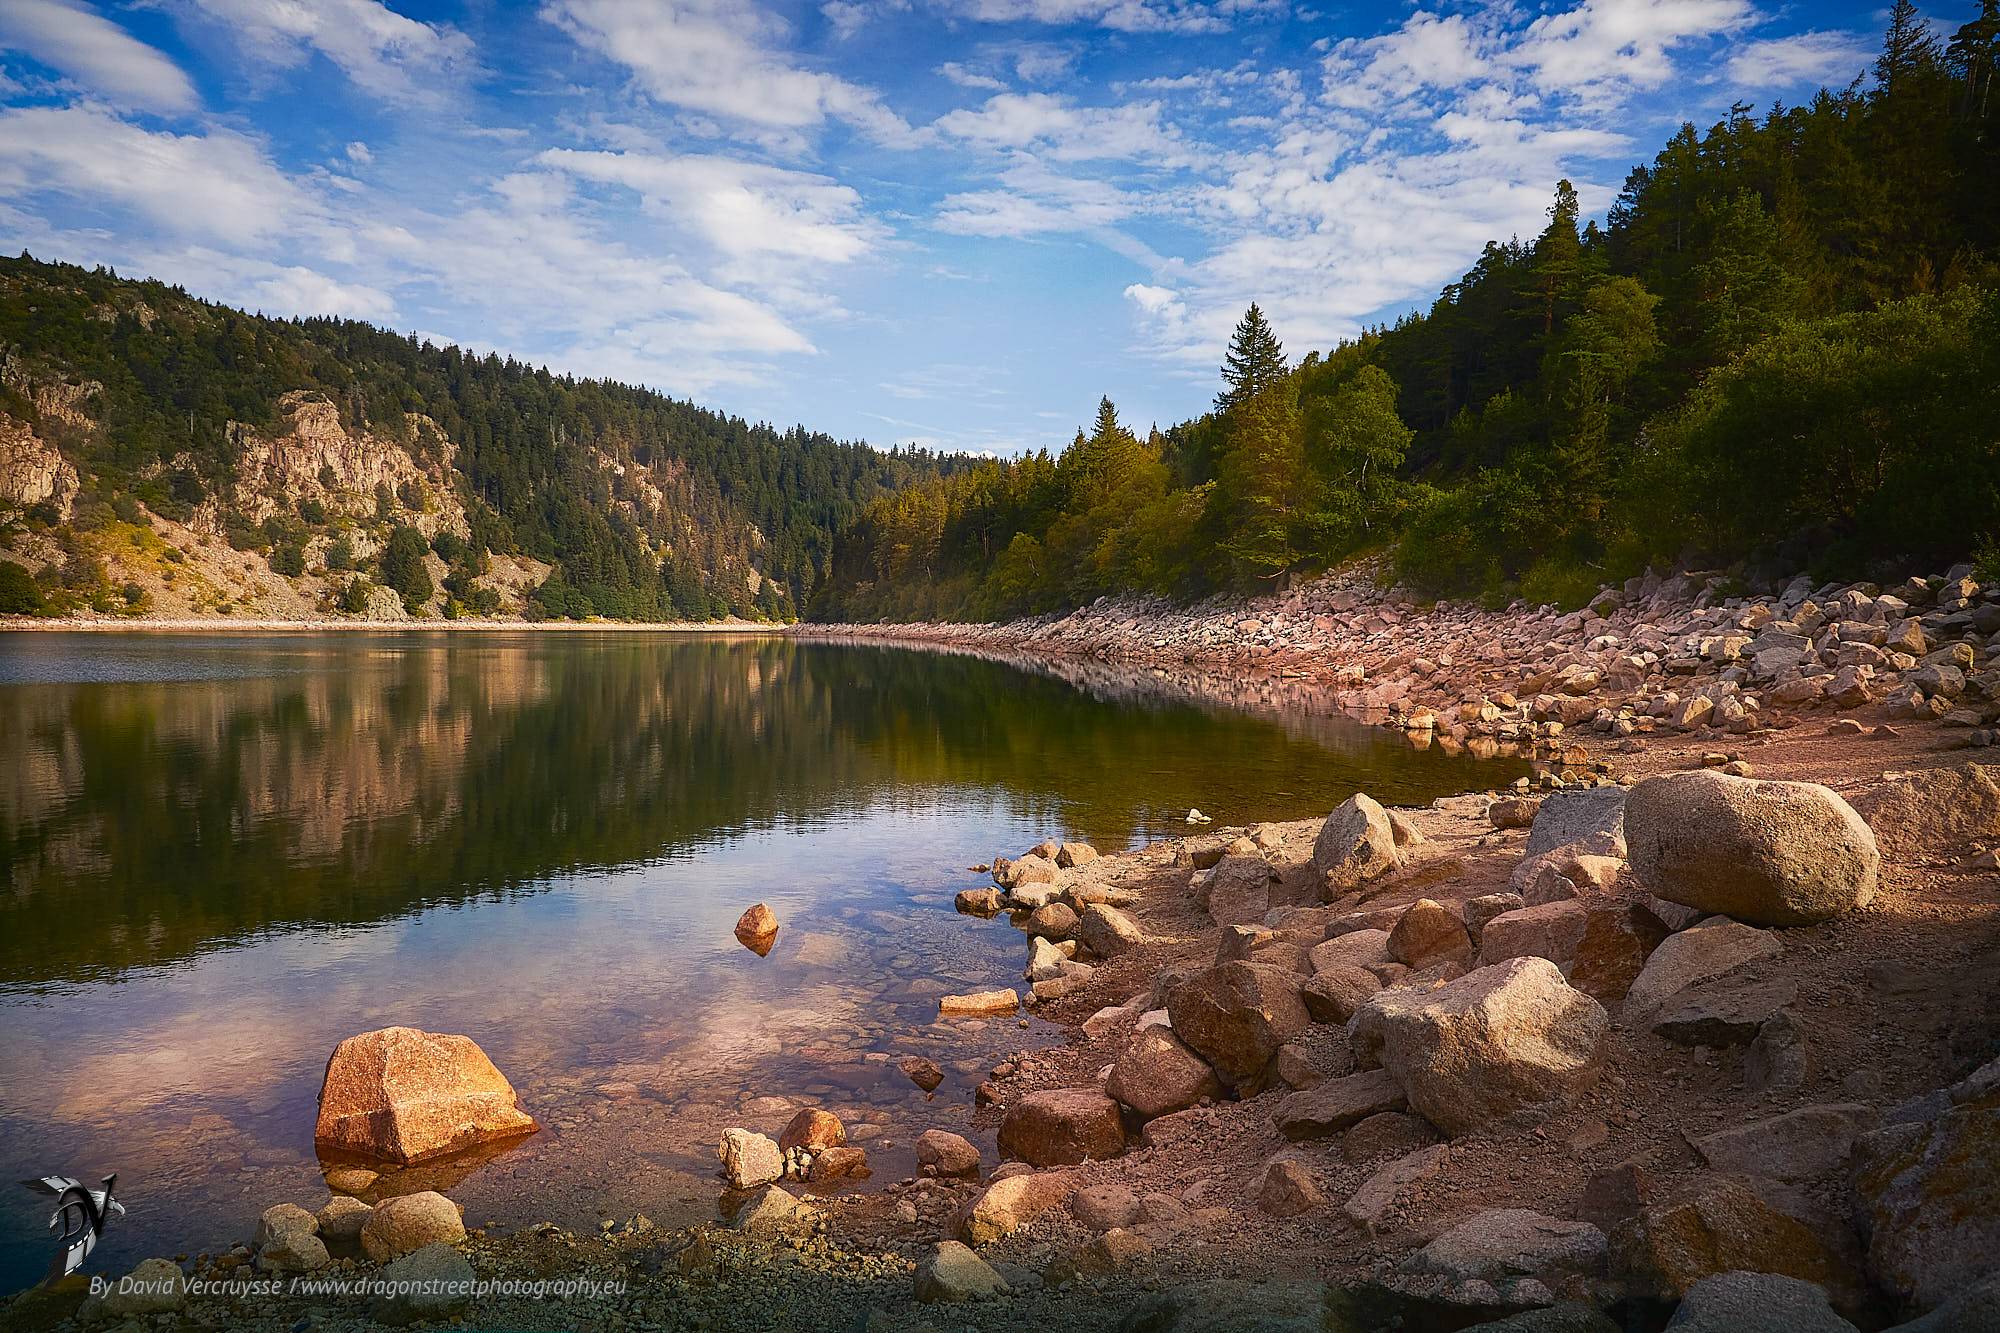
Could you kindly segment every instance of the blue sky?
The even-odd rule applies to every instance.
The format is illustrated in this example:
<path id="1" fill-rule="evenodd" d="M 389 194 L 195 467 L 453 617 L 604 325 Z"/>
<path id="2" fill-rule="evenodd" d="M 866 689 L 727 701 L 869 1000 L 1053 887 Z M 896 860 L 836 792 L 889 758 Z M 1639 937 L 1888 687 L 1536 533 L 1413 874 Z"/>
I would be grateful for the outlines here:
<path id="1" fill-rule="evenodd" d="M 1596 213 L 1682 119 L 1710 125 L 1735 101 L 1796 101 L 1864 71 L 1885 17 L 1876 6 L 1748 0 L 1597 0 L 1426 6 L 1310 0 L 441 0 L 0 0 L 0 248 L 182 282 L 193 294 L 278 314 L 337 313 L 590 375 L 639 382 L 740 415 L 871 440 L 1001 452 L 1066 443 L 1106 393 L 1140 429 L 1203 411 L 1230 327 L 1255 298 L 1294 357 L 1416 307 L 1473 263 L 1486 239 L 1538 231 L 1556 179 L 1567 174 Z"/>

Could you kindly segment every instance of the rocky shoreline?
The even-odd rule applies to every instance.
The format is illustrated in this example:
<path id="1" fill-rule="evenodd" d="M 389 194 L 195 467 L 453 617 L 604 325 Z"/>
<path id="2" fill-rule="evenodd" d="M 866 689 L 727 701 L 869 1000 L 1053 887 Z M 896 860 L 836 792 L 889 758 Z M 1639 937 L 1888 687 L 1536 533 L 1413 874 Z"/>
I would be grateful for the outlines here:
<path id="1" fill-rule="evenodd" d="M 941 1127 L 919 1139 L 920 1177 L 850 1190 L 867 1163 L 833 1116 L 785 1101 L 722 1136 L 716 1222 L 678 1229 L 607 1216 L 595 1235 L 546 1226 L 470 1230 L 441 1194 L 365 1202 L 366 1181 L 328 1177 L 333 1198 L 278 1205 L 231 1251 L 140 1265 L 179 1295 L 86 1298 L 80 1284 L 15 1299 L 6 1326 L 355 1328 L 433 1320 L 532 1328 L 1320 1328 L 1697 1329 L 1988 1329 L 2000 1315 L 2000 769 L 1978 762 L 1994 722 L 2000 593 L 1959 577 L 1896 590 L 1787 588 L 1735 598 L 1697 580 L 1639 583 L 1594 614 L 1427 612 L 1329 580 L 1238 616 L 1103 606 L 1033 626 L 851 631 L 966 650 L 1144 662 L 1326 693 L 1424 744 L 1529 748 L 1541 762 L 1519 786 L 1396 811 L 1358 795 L 1323 820 L 1213 827 L 1113 855 L 1057 842 L 992 862 L 958 900 L 961 912 L 1010 915 L 1025 940 L 1022 987 L 939 1006 L 1009 1024 L 1023 1004 L 1064 1027 L 1066 1043 L 1000 1060 L 974 1094 L 977 1126 L 998 1130 L 1001 1161 Z M 461 1296 L 266 1293 L 294 1277 L 517 1284 Z M 605 1284 L 537 1295 L 525 1283 Z"/>

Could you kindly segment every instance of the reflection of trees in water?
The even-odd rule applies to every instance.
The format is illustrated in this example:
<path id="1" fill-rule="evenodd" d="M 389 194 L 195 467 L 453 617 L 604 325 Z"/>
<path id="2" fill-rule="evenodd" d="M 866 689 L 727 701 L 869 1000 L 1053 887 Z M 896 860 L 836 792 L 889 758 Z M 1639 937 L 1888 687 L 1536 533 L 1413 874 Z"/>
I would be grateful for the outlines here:
<path id="1" fill-rule="evenodd" d="M 1418 799 L 1493 777 L 1466 760 L 1414 755 L 1400 741 L 1320 720 L 1306 726 L 1078 680 L 1078 684 L 974 657 L 780 640 L 604 635 L 498 642 L 491 638 L 315 641 L 305 673 L 220 681 L 22 686 L 0 691 L 0 866 L 12 891 L 0 900 L 0 977 L 13 983 L 84 979 L 286 926 L 372 922 L 438 903 L 503 893 L 566 870 L 629 864 L 778 822 L 815 825 L 880 799 L 952 786 L 1003 790 L 1021 802 L 1061 810 L 1065 827 L 1116 846 L 1189 803 L 1296 818 L 1362 785 L 1390 799 Z"/>

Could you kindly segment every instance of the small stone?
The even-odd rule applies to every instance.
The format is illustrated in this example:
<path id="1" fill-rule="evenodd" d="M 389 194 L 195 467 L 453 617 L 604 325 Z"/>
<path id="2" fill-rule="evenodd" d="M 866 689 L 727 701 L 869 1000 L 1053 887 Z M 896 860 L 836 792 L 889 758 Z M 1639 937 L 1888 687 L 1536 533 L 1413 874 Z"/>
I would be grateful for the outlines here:
<path id="1" fill-rule="evenodd" d="M 1293 1217 L 1324 1205 L 1325 1197 L 1305 1165 L 1293 1157 L 1280 1155 L 1267 1163 L 1253 1180 L 1249 1193 L 1259 1209 L 1274 1217 Z"/>
<path id="2" fill-rule="evenodd" d="M 1140 1214 L 1139 1198 L 1128 1188 L 1118 1183 L 1103 1183 L 1079 1189 L 1070 1201 L 1070 1213 L 1081 1225 L 1100 1232 L 1136 1225 Z"/>
<path id="3" fill-rule="evenodd" d="M 455 1244 L 466 1237 L 459 1209 L 445 1196 L 433 1190 L 386 1199 L 376 1207 L 360 1233 L 361 1246 L 368 1258 L 379 1263 L 412 1253 L 434 1243 Z"/>
<path id="4" fill-rule="evenodd" d="M 1371 1232 L 1379 1227 L 1384 1217 L 1406 1190 L 1437 1173 L 1443 1166 L 1448 1149 L 1447 1145 L 1439 1144 L 1424 1148 L 1385 1164 L 1370 1175 L 1343 1206 L 1344 1215 L 1356 1225 Z"/>
<path id="5" fill-rule="evenodd" d="M 981 1161 L 981 1154 L 977 1147 L 961 1136 L 941 1129 L 929 1129 L 919 1136 L 916 1145 L 918 1161 L 936 1175 L 945 1176 L 977 1175 Z"/>
<path id="6" fill-rule="evenodd" d="M 463 1313 L 472 1306 L 476 1273 L 467 1259 L 449 1244 L 437 1240 L 391 1263 L 378 1276 L 387 1291 L 370 1302 L 369 1313 L 376 1322 L 399 1326 L 417 1322 L 442 1321 Z"/>
<path id="7" fill-rule="evenodd" d="M 778 1143 L 763 1135 L 741 1128 L 732 1128 L 723 1133 L 718 1152 L 724 1174 L 733 1189 L 751 1189 L 782 1178 L 785 1173 L 785 1151 Z"/>
<path id="8" fill-rule="evenodd" d="M 899 1069 L 914 1084 L 926 1092 L 934 1091 L 943 1082 L 944 1074 L 941 1068 L 933 1061 L 926 1057 L 912 1055 L 903 1058 L 899 1063 Z"/>
<path id="9" fill-rule="evenodd" d="M 1008 1285 L 995 1270 L 965 1245 L 956 1241 L 946 1240 L 933 1245 L 917 1262 L 914 1278 L 914 1296 L 920 1302 L 957 1302 L 984 1299 L 1009 1291 Z"/>
<path id="10" fill-rule="evenodd" d="M 758 903 L 745 911 L 735 925 L 734 934 L 740 944 L 761 956 L 768 956 L 774 944 L 779 928 L 776 916 L 766 904 Z"/>
<path id="11" fill-rule="evenodd" d="M 1114 1157 L 1124 1150 L 1124 1137 L 1118 1103 L 1093 1087 L 1029 1092 L 1009 1107 L 1002 1121 L 998 1138 L 1001 1155 L 1038 1166 L 1064 1165 Z"/>
<path id="12" fill-rule="evenodd" d="M 328 1240 L 358 1240 L 361 1231 L 373 1212 L 373 1208 L 361 1201 L 348 1196 L 336 1195 L 315 1214 L 320 1236 Z"/>

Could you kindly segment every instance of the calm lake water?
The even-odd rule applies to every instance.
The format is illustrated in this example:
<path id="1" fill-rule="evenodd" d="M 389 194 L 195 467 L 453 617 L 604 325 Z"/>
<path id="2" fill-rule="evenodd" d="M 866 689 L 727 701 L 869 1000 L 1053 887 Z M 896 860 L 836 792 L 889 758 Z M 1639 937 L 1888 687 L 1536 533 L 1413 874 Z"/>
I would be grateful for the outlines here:
<path id="1" fill-rule="evenodd" d="M 956 916 L 951 894 L 984 880 L 964 868 L 1056 835 L 1114 850 L 1178 832 L 1191 805 L 1225 822 L 1320 815 L 1359 788 L 1396 803 L 1512 780 L 1526 762 L 1413 751 L 1399 735 L 1328 717 L 1190 703 L 1148 676 L 1094 672 L 1089 688 L 994 661 L 864 645 L 613 632 L 198 635 L 0 634 L 0 1140 L 0 1179 L 116 1173 L 126 1206 L 89 1268 L 122 1272 L 141 1256 L 226 1249 L 270 1203 L 326 1199 L 311 1139 L 319 1079 L 338 1040 L 392 1023 L 472 1036 L 547 1129 L 494 1160 L 387 1179 L 385 1191 L 448 1185 L 476 1226 L 647 1215 L 664 1226 L 713 1214 L 713 1146 L 722 1127 L 786 1118 L 753 1100 L 777 1095 L 833 1105 L 876 1163 L 875 1187 L 915 1171 L 906 1144 L 930 1124 L 964 1129 L 972 1086 L 996 1053 L 1048 1040 L 1045 1024 L 936 1020 L 936 994 L 1020 983 L 1022 936 L 1009 923 Z M 48 1259 L 47 1202 L 12 1184 L 0 1217 L 0 1292 L 35 1281 Z M 730 926 L 755 901 L 770 903 L 784 927 L 767 959 L 739 947 Z M 894 1057 L 930 1053 L 952 1072 L 931 1102 L 894 1070 Z"/>

